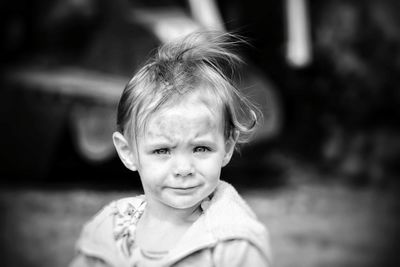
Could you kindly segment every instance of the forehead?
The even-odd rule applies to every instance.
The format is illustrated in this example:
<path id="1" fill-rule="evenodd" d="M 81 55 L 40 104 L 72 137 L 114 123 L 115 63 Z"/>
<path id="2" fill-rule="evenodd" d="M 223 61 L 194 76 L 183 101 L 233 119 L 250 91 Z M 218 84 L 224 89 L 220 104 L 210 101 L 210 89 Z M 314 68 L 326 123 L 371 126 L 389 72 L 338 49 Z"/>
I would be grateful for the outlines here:
<path id="1" fill-rule="evenodd" d="M 215 100 L 211 99 L 211 97 L 197 93 L 191 93 L 166 104 L 154 113 L 150 115 L 143 133 L 156 135 L 158 133 L 176 134 L 180 132 L 184 132 L 187 134 L 200 134 L 209 130 L 220 130 L 222 123 L 222 118 L 220 110 Z"/>

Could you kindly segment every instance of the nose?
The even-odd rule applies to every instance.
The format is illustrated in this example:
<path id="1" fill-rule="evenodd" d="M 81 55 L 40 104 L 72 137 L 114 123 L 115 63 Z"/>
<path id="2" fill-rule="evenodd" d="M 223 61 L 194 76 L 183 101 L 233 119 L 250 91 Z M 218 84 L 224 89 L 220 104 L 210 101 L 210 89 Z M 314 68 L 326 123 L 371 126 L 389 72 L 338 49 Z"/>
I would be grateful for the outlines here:
<path id="1" fill-rule="evenodd" d="M 186 155 L 178 155 L 180 156 L 176 156 L 174 170 L 174 175 L 177 177 L 185 177 L 193 175 L 194 171 L 193 164 L 191 159 L 190 156 Z"/>

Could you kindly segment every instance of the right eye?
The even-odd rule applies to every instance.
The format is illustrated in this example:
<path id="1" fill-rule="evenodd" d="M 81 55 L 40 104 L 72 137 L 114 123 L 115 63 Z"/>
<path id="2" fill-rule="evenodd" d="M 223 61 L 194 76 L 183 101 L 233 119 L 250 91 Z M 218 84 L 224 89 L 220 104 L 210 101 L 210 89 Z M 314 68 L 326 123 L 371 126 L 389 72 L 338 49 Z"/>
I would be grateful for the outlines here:
<path id="1" fill-rule="evenodd" d="M 153 154 L 163 155 L 165 154 L 169 154 L 170 152 L 171 151 L 167 148 L 160 148 L 162 149 L 157 149 L 153 151 Z"/>
<path id="2" fill-rule="evenodd" d="M 212 150 L 208 147 L 206 146 L 199 146 L 194 148 L 194 152 L 200 153 L 209 152 Z"/>

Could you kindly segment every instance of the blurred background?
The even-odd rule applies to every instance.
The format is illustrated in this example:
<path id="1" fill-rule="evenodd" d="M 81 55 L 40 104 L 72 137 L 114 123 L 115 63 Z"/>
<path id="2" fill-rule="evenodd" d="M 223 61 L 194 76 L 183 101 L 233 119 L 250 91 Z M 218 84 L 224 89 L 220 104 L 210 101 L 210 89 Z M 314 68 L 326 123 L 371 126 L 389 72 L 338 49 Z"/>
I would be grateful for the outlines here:
<path id="1" fill-rule="evenodd" d="M 244 37 L 249 43 L 236 49 L 246 62 L 237 78 L 238 85 L 262 110 L 264 118 L 252 141 L 240 149 L 229 166 L 224 168 L 222 177 L 234 185 L 254 209 L 261 220 L 270 229 L 275 266 L 400 266 L 400 226 L 399 178 L 400 170 L 400 98 L 400 3 L 395 0 L 328 0 L 324 1 L 304 0 L 263 1 L 217 0 L 114 0 L 16 0 L 0 2 L 0 84 L 1 144 L 0 161 L 0 207 L 2 216 L 0 240 L 4 266 L 66 266 L 72 257 L 74 245 L 83 224 L 104 205 L 113 199 L 142 192 L 139 177 L 125 169 L 116 156 L 111 140 L 119 97 L 128 80 L 158 46 L 172 39 L 197 30 L 217 30 L 234 32 Z"/>

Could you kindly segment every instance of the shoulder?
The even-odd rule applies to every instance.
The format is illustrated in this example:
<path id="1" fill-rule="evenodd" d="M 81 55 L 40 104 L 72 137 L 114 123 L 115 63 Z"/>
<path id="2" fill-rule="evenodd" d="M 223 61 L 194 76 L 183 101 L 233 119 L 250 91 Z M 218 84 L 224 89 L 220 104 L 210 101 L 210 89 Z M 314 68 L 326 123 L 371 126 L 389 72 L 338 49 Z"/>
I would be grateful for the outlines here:
<path id="1" fill-rule="evenodd" d="M 144 209 L 145 201 L 143 196 L 139 196 L 120 199 L 112 202 L 104 207 L 87 222 L 84 226 L 77 242 L 76 247 L 79 253 L 92 257 L 96 257 L 104 259 L 107 262 L 115 262 L 115 259 L 124 255 L 123 251 L 121 251 L 121 246 L 118 246 L 118 241 L 124 238 L 131 237 L 129 234 L 129 229 L 131 225 L 136 223 L 136 221 Z"/>
<path id="2" fill-rule="evenodd" d="M 113 232 L 115 232 L 115 227 L 118 227 L 118 218 L 130 217 L 136 213 L 134 212 L 140 211 L 142 207 L 145 202 L 142 196 L 136 197 L 130 197 L 117 200 L 113 201 L 105 206 L 90 219 L 84 226 L 81 234 L 81 238 L 94 239 L 106 240 L 110 238 L 114 239 Z"/>
<path id="3" fill-rule="evenodd" d="M 270 251 L 269 234 L 267 229 L 257 218 L 255 214 L 245 201 L 231 185 L 225 182 L 221 181 L 211 200 L 208 208 L 204 213 L 207 230 L 218 240 L 218 244 L 234 244 L 239 243 L 251 245 L 252 248 L 258 249 L 266 258 L 270 259 Z M 232 240 L 241 241 L 241 242 L 226 243 L 226 241 L 234 241 Z"/>

